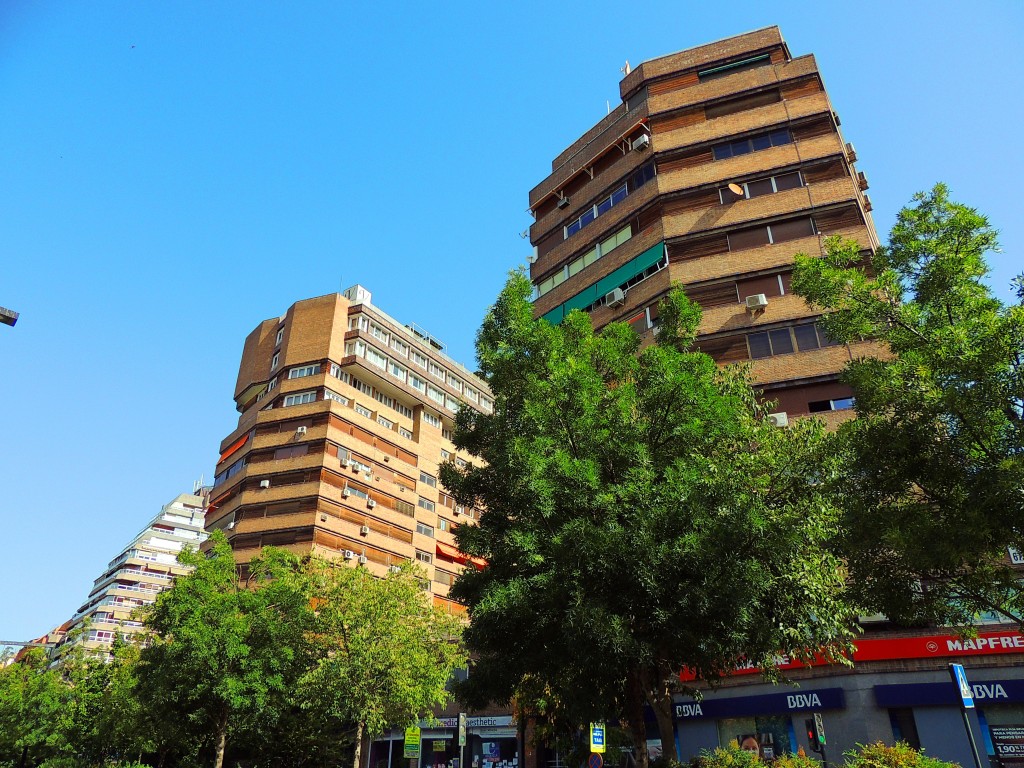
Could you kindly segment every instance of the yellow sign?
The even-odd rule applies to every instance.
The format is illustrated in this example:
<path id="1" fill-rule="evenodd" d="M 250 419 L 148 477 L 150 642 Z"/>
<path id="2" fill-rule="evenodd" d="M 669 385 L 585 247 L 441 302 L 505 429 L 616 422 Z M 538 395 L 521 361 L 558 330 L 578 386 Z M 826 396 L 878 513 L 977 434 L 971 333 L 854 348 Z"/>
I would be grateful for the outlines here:
<path id="1" fill-rule="evenodd" d="M 404 758 L 411 759 L 419 759 L 420 753 L 421 729 L 417 726 L 412 726 L 405 729 L 404 750 Z"/>
<path id="2" fill-rule="evenodd" d="M 590 723 L 590 752 L 600 754 L 605 752 L 605 723 Z"/>

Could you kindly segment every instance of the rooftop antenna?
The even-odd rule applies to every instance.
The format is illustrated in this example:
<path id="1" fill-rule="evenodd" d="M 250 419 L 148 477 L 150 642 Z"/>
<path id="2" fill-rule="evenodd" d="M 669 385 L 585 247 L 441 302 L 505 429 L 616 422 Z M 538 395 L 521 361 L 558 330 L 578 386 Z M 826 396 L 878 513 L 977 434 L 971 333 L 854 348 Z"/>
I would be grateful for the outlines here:
<path id="1" fill-rule="evenodd" d="M 526 229 L 519 233 L 519 237 L 522 239 L 526 239 L 528 237 L 529 233 L 529 229 Z"/>

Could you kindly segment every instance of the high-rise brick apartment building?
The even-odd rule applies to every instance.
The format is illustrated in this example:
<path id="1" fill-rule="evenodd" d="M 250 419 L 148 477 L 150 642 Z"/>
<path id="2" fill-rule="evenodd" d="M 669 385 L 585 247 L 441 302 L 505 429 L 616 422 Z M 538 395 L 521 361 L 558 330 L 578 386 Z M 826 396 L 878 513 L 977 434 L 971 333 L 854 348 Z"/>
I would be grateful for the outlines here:
<path id="1" fill-rule="evenodd" d="M 623 103 L 556 158 L 550 175 L 529 193 L 536 220 L 530 231 L 536 255 L 531 267 L 537 314 L 557 323 L 573 307 L 589 311 L 597 328 L 613 320 L 628 320 L 640 333 L 654 335 L 658 302 L 673 284 L 681 284 L 705 312 L 698 345 L 721 363 L 752 360 L 754 382 L 790 417 L 848 408 L 850 391 L 836 381 L 837 373 L 859 349 L 833 345 L 814 324 L 814 313 L 790 290 L 790 277 L 794 253 L 820 253 L 820 238 L 835 234 L 857 239 L 868 253 L 877 246 L 865 176 L 854 169 L 856 154 L 839 132 L 839 119 L 825 91 L 813 56 L 792 57 L 777 28 L 773 27 L 645 62 L 619 83 Z"/>
<path id="2" fill-rule="evenodd" d="M 454 413 L 460 406 L 489 411 L 493 405 L 485 383 L 443 353 L 443 345 L 418 328 L 401 324 L 373 305 L 368 291 L 357 285 L 344 292 L 296 302 L 284 315 L 261 322 L 245 340 L 234 397 L 240 415 L 237 428 L 223 441 L 205 527 L 225 531 L 242 567 L 262 546 L 275 545 L 303 553 L 314 551 L 351 561 L 380 575 L 402 562 L 416 561 L 428 575 L 435 603 L 456 611 L 462 609 L 447 599 L 448 587 L 467 560 L 454 546 L 453 526 L 475 516 L 475 511 L 457 506 L 438 484 L 438 467 L 444 460 L 467 461 L 471 458 L 458 453 L 450 441 Z"/>
<path id="3" fill-rule="evenodd" d="M 697 345 L 722 364 L 750 361 L 755 385 L 778 404 L 775 423 L 815 413 L 833 425 L 852 414 L 851 391 L 837 379 L 850 357 L 874 352 L 874 344 L 835 345 L 819 331 L 815 312 L 790 291 L 790 279 L 795 253 L 821 254 L 823 237 L 837 235 L 857 240 L 867 257 L 877 246 L 865 176 L 855 169 L 856 153 L 843 137 L 813 56 L 792 57 L 777 27 L 771 27 L 644 62 L 620 81 L 622 104 L 554 159 L 551 174 L 530 192 L 536 315 L 557 323 L 574 307 L 588 311 L 596 328 L 616 320 L 627 321 L 650 342 L 656 328 L 658 300 L 677 283 L 705 310 Z M 860 743 L 901 738 L 925 747 L 930 755 L 968 765 L 972 760 L 946 663 L 964 662 L 980 708 L 971 723 L 990 756 L 1024 732 L 1024 635 L 995 616 L 978 617 L 979 639 L 968 642 L 947 628 L 901 629 L 876 616 L 865 617 L 853 668 L 785 666 L 801 688 L 767 686 L 757 674 L 738 674 L 700 700 L 677 698 L 676 737 L 682 758 L 753 735 L 766 756 L 808 747 L 803 720 L 813 712 L 823 713 L 832 757 Z"/>

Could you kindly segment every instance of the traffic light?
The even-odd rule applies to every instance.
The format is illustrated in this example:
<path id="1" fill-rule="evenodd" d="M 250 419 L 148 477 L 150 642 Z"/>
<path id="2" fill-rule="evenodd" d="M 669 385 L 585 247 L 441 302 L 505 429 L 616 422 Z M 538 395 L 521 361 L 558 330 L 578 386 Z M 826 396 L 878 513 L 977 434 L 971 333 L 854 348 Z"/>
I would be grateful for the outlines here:
<path id="1" fill-rule="evenodd" d="M 823 741 L 819 733 L 817 718 L 809 718 L 805 720 L 806 733 L 810 749 L 815 752 L 821 753 Z"/>

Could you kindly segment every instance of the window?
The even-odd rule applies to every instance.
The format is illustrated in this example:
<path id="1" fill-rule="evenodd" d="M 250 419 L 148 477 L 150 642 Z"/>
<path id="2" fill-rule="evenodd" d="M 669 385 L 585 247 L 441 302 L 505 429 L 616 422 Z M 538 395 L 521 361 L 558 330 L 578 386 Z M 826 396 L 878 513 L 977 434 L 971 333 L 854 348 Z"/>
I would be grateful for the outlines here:
<path id="1" fill-rule="evenodd" d="M 315 375 L 320 373 L 321 367 L 319 363 L 289 369 L 288 379 L 293 379 Z"/>
<path id="2" fill-rule="evenodd" d="M 404 357 L 407 357 L 409 352 L 409 345 L 392 335 L 391 342 L 391 348 L 396 352 Z"/>
<path id="3" fill-rule="evenodd" d="M 369 396 L 372 396 L 372 387 L 364 382 L 353 377 L 352 377 L 350 381 L 351 386 L 357 390 Z"/>
<path id="4" fill-rule="evenodd" d="M 444 461 L 448 460 L 451 458 L 451 454 L 449 451 L 442 449 L 441 452 L 441 456 Z"/>
<path id="5" fill-rule="evenodd" d="M 271 363 L 271 371 L 275 370 L 278 366 L 280 353 L 279 352 L 275 352 L 272 358 Z"/>
<path id="6" fill-rule="evenodd" d="M 564 239 L 567 239 L 620 203 L 631 193 L 635 191 L 652 179 L 656 175 L 655 166 L 652 161 L 636 171 L 622 184 L 608 195 L 586 210 L 564 227 L 563 233 Z"/>
<path id="7" fill-rule="evenodd" d="M 386 370 L 388 366 L 388 359 L 374 348 L 372 347 L 367 347 L 365 356 L 368 362 Z"/>
<path id="8" fill-rule="evenodd" d="M 713 156 L 715 160 L 720 160 L 791 143 L 793 142 L 792 136 L 788 129 L 782 129 L 735 141 L 719 144 L 712 147 Z"/>
<path id="9" fill-rule="evenodd" d="M 428 360 L 426 357 L 415 350 L 411 350 L 409 355 L 409 359 L 415 364 L 425 369 L 427 368 Z"/>
<path id="10" fill-rule="evenodd" d="M 406 381 L 408 373 L 407 369 L 393 360 L 390 365 L 390 374 L 402 381 Z"/>
<path id="11" fill-rule="evenodd" d="M 369 322 L 368 318 L 362 315 L 357 315 L 349 318 L 348 324 L 349 330 L 361 330 L 366 331 L 369 327 Z"/>
<path id="12" fill-rule="evenodd" d="M 747 182 L 741 185 L 743 192 L 738 195 L 731 191 L 727 186 L 719 189 L 720 199 L 723 204 L 742 199 L 751 199 L 763 195 L 775 193 L 804 186 L 801 174 L 797 171 L 763 179 Z"/>
<path id="13" fill-rule="evenodd" d="M 421 470 L 420 475 L 420 482 L 424 483 L 431 487 L 437 487 L 437 479 L 433 476 Z"/>
<path id="14" fill-rule="evenodd" d="M 489 412 L 493 411 L 493 401 L 485 397 L 481 397 L 481 405 L 484 411 Z"/>
<path id="15" fill-rule="evenodd" d="M 394 408 L 394 400 L 390 397 L 378 391 L 374 395 L 375 399 L 386 406 L 390 408 Z"/>
<path id="16" fill-rule="evenodd" d="M 434 580 L 437 583 L 447 586 L 450 586 L 455 583 L 456 575 L 449 572 L 438 569 L 435 569 Z"/>
<path id="17" fill-rule="evenodd" d="M 284 327 L 282 326 L 277 332 L 275 343 L 275 345 L 280 345 L 283 339 L 284 333 Z"/>
<path id="18" fill-rule="evenodd" d="M 393 406 L 396 411 L 400 414 L 408 418 L 413 419 L 413 409 L 401 403 L 396 401 Z"/>
<path id="19" fill-rule="evenodd" d="M 432 527 L 425 524 L 421 522 L 417 522 L 416 527 L 416 532 L 429 537 L 434 537 L 434 530 Z"/>
<path id="20" fill-rule="evenodd" d="M 769 54 L 765 54 L 759 56 L 704 70 L 698 72 L 698 78 L 700 82 L 705 82 L 709 80 L 715 79 L 754 68 L 767 65 L 771 63 Z"/>
<path id="21" fill-rule="evenodd" d="M 413 439 L 413 432 L 404 427 L 399 426 L 398 430 L 399 434 L 403 437 L 407 439 Z"/>
<path id="22" fill-rule="evenodd" d="M 456 413 L 461 406 L 460 402 L 451 396 L 446 394 L 445 397 L 445 407 L 449 410 Z"/>
<path id="23" fill-rule="evenodd" d="M 439 530 L 444 531 L 449 531 L 451 528 L 451 522 L 444 518 L 438 517 L 438 526 Z"/>
<path id="24" fill-rule="evenodd" d="M 355 411 L 361 415 L 373 419 L 373 413 L 372 411 L 357 403 L 353 407 Z"/>
<path id="25" fill-rule="evenodd" d="M 390 337 L 386 331 L 375 324 L 370 324 L 370 331 L 371 335 L 387 344 L 389 343 Z"/>
<path id="26" fill-rule="evenodd" d="M 734 251 L 787 241 L 799 238 L 815 235 L 815 227 L 813 221 L 810 217 L 802 217 L 765 225 L 733 231 L 727 234 L 730 251 Z"/>
<path id="27" fill-rule="evenodd" d="M 448 441 L 453 442 L 453 434 L 451 430 L 445 427 L 442 427 L 442 437 Z"/>
<path id="28" fill-rule="evenodd" d="M 382 416 L 378 415 L 377 418 L 377 423 L 389 429 L 393 429 L 395 425 L 393 421 L 389 420 Z"/>
<path id="29" fill-rule="evenodd" d="M 316 390 L 310 390 L 303 392 L 286 395 L 284 399 L 284 407 L 288 407 L 298 405 L 310 403 L 316 400 Z"/>
<path id="30" fill-rule="evenodd" d="M 432 501 L 422 497 L 418 498 L 418 505 L 419 507 L 431 512 L 435 511 L 435 503 Z"/>
<path id="31" fill-rule="evenodd" d="M 471 401 L 475 403 L 479 403 L 479 394 L 476 390 L 472 388 L 467 385 L 465 389 L 465 394 L 467 398 Z"/>
<path id="32" fill-rule="evenodd" d="M 415 550 L 415 559 L 420 562 L 427 564 L 432 563 L 432 557 L 430 553 L 419 550 Z"/>
<path id="33" fill-rule="evenodd" d="M 325 389 L 324 394 L 324 400 L 330 400 L 335 401 L 347 406 L 349 402 L 348 398 L 345 397 L 329 389 Z"/>
<path id="34" fill-rule="evenodd" d="M 356 486 L 346 485 L 345 489 L 348 493 L 348 495 L 355 496 L 364 499 L 368 499 L 368 493 L 364 490 Z"/>
<path id="35" fill-rule="evenodd" d="M 427 394 L 429 398 L 441 405 L 445 405 L 445 396 L 443 392 L 431 386 L 427 386 Z"/>
<path id="36" fill-rule="evenodd" d="M 346 342 L 345 351 L 346 355 L 364 356 L 366 351 L 366 344 L 361 341 L 358 340 L 354 341 Z"/>
<path id="37" fill-rule="evenodd" d="M 853 409 L 855 406 L 854 398 L 850 397 L 826 400 L 809 402 L 808 407 L 810 413 L 818 413 L 832 411 Z"/>
<path id="38" fill-rule="evenodd" d="M 441 428 L 441 422 L 440 418 L 424 410 L 421 415 L 422 420 L 427 423 L 437 428 Z"/>
<path id="39" fill-rule="evenodd" d="M 828 338 L 818 326 L 812 323 L 751 334 L 747 336 L 751 359 L 758 359 L 776 355 L 791 353 L 797 351 L 806 351 L 835 345 L 835 342 Z"/>
<path id="40" fill-rule="evenodd" d="M 329 372 L 331 376 L 336 378 L 343 379 L 343 374 L 340 366 L 334 363 L 330 364 Z"/>
<path id="41" fill-rule="evenodd" d="M 460 468 L 464 468 L 467 467 L 467 463 L 464 459 L 456 457 L 455 462 L 456 466 Z"/>
<path id="42" fill-rule="evenodd" d="M 446 371 L 432 361 L 429 361 L 428 366 L 428 370 L 431 375 L 443 381 L 446 381 Z"/>
<path id="43" fill-rule="evenodd" d="M 447 383 L 457 391 L 462 392 L 463 390 L 463 385 L 461 381 L 451 374 L 449 372 L 447 379 Z"/>
<path id="44" fill-rule="evenodd" d="M 426 381 L 420 377 L 414 374 L 410 374 L 408 383 L 415 389 L 421 392 L 426 392 Z"/>

